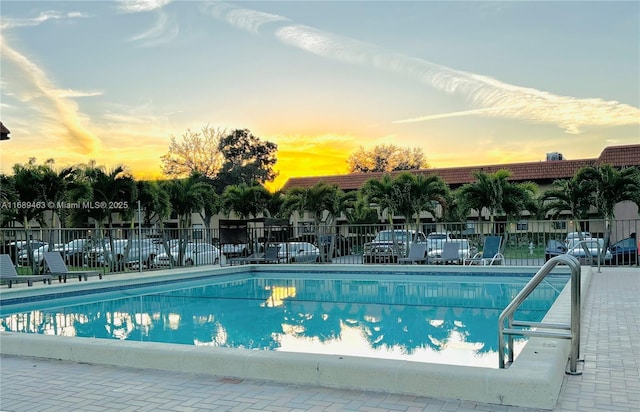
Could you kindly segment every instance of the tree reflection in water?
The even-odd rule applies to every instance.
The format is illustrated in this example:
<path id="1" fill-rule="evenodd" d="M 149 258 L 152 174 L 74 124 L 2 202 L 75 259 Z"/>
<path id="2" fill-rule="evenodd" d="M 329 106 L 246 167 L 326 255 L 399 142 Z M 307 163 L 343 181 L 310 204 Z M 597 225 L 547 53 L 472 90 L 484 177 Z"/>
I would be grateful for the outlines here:
<path id="1" fill-rule="evenodd" d="M 265 279 L 255 278 L 199 287 L 69 306 L 64 308 L 35 310 L 0 317 L 0 329 L 7 331 L 146 341 L 269 350 L 279 349 L 284 336 L 310 342 L 328 343 L 341 340 L 344 327 L 357 329 L 371 351 L 386 350 L 411 355 L 426 349 L 437 352 L 442 351 L 454 340 L 471 344 L 478 355 L 497 350 L 497 318 L 510 298 L 523 286 L 523 280 L 486 283 L 457 283 L 431 279 L 394 282 L 353 281 L 338 279 Z M 566 279 L 530 297 L 516 318 L 534 321 L 540 320 L 557 295 Z"/>

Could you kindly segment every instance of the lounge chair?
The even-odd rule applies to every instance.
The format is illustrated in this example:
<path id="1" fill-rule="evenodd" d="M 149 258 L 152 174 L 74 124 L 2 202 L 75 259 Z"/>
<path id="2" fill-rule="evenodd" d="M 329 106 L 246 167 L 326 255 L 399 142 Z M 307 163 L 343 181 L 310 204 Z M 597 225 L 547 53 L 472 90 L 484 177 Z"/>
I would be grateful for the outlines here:
<path id="1" fill-rule="evenodd" d="M 444 242 L 442 252 L 439 261 L 444 264 L 451 262 L 458 264 L 461 260 L 460 256 L 461 242 Z"/>
<path id="2" fill-rule="evenodd" d="M 271 245 L 266 247 L 264 255 L 249 256 L 242 258 L 234 258 L 230 260 L 231 265 L 238 264 L 266 263 L 278 263 L 278 245 Z"/>
<path id="3" fill-rule="evenodd" d="M 416 264 L 422 263 L 426 263 L 427 259 L 426 254 L 426 243 L 413 243 L 410 248 L 409 253 L 407 257 L 398 258 L 398 263 L 403 264 L 410 263 L 408 264 L 418 263 Z"/>
<path id="4" fill-rule="evenodd" d="M 484 241 L 483 250 L 472 257 L 463 260 L 463 265 L 468 264 L 491 265 L 500 264 L 504 261 L 504 257 L 501 252 L 502 236 L 487 236 Z"/>
<path id="5" fill-rule="evenodd" d="M 51 275 L 18 275 L 18 274 L 11 258 L 8 254 L 0 254 L 0 282 L 8 284 L 8 288 L 11 288 L 13 283 L 26 282 L 29 287 L 33 286 L 33 282 L 42 280 L 46 284 L 51 284 Z"/>
<path id="6" fill-rule="evenodd" d="M 103 276 L 102 271 L 69 271 L 59 252 L 46 252 L 43 254 L 47 270 L 52 276 L 57 276 L 60 282 L 66 283 L 68 277 L 73 277 L 77 276 L 80 282 L 83 278 L 86 282 L 89 276 L 98 276 L 101 280 Z"/>

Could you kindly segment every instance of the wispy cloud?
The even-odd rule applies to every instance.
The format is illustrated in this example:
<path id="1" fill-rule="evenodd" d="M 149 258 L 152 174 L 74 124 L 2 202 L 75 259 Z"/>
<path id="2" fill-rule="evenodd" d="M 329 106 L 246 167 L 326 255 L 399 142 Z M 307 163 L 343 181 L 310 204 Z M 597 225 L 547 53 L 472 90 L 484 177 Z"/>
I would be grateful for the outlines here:
<path id="1" fill-rule="evenodd" d="M 119 10 L 128 13 L 133 13 L 153 11 L 154 10 L 159 9 L 170 3 L 173 0 L 118 0 L 118 6 L 117 6 Z"/>
<path id="2" fill-rule="evenodd" d="M 177 37 L 179 33 L 179 28 L 175 21 L 165 13 L 159 12 L 155 25 L 146 31 L 130 38 L 129 41 L 138 42 L 141 47 L 148 47 L 155 46 L 168 43 Z"/>
<path id="3" fill-rule="evenodd" d="M 99 140 L 91 131 L 86 128 L 76 103 L 68 98 L 71 94 L 79 95 L 84 93 L 61 90 L 54 85 L 43 70 L 25 56 L 10 47 L 6 39 L 0 35 L 0 54 L 3 60 L 3 64 L 13 64 L 22 78 L 21 84 L 24 89 L 13 95 L 23 101 L 37 100 L 43 103 L 37 105 L 40 111 L 48 118 L 51 123 L 63 127 L 65 140 L 75 150 L 80 151 L 84 154 L 92 154 L 99 146 Z"/>
<path id="4" fill-rule="evenodd" d="M 209 3 L 202 9 L 207 13 L 218 19 L 222 19 L 233 26 L 257 34 L 261 26 L 268 23 L 279 22 L 286 22 L 290 20 L 282 16 L 249 9 L 241 9 L 231 5 L 223 3 Z"/>
<path id="5" fill-rule="evenodd" d="M 397 73 L 415 79 L 421 83 L 453 95 L 458 95 L 466 100 L 470 110 L 447 114 L 434 114 L 395 121 L 401 123 L 432 120 L 457 115 L 483 115 L 555 124 L 569 133 L 579 133 L 583 127 L 631 125 L 640 124 L 640 109 L 627 104 L 595 98 L 586 99 L 554 94 L 550 92 L 509 84 L 487 76 L 453 69 L 421 59 L 395 53 L 365 42 L 302 25 L 286 25 L 275 30 L 275 37 L 285 44 L 325 58 L 342 61 L 351 64 L 364 65 Z M 283 17 L 225 5 L 216 7 L 213 16 L 226 21 L 234 26 L 254 33 L 266 21 L 288 21 Z"/>
<path id="6" fill-rule="evenodd" d="M 87 13 L 77 12 L 71 12 L 43 11 L 38 16 L 30 18 L 13 18 L 3 17 L 2 21 L 0 24 L 0 28 L 5 29 L 20 27 L 36 26 L 51 20 L 67 20 L 83 18 L 87 18 L 91 16 Z"/>

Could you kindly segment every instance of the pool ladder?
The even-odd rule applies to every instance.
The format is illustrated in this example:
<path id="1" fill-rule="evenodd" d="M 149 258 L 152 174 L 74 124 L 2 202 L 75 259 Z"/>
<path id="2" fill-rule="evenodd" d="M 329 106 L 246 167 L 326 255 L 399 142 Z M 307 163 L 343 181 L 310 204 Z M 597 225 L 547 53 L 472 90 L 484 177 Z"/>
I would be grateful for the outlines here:
<path id="1" fill-rule="evenodd" d="M 571 348 L 569 362 L 569 370 L 565 373 L 578 376 L 582 373 L 577 371 L 577 363 L 579 356 L 580 335 L 581 285 L 581 269 L 579 261 L 573 256 L 564 254 L 552 258 L 544 264 L 499 316 L 498 335 L 499 368 L 505 369 L 505 335 L 507 335 L 506 348 L 509 365 L 514 359 L 513 335 L 571 339 Z M 523 302 L 544 279 L 554 267 L 562 263 L 570 267 L 571 273 L 571 321 L 570 325 L 538 322 L 519 321 L 513 319 L 515 312 Z M 505 329 L 505 320 L 508 324 Z M 522 329 L 526 327 L 535 329 Z"/>

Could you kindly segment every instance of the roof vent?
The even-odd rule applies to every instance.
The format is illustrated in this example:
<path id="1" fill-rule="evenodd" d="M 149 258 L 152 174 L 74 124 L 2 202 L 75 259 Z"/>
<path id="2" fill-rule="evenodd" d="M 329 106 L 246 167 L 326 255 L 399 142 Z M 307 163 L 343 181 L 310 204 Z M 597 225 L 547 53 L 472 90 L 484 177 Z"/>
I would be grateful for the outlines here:
<path id="1" fill-rule="evenodd" d="M 546 154 L 546 160 L 549 161 L 555 161 L 564 160 L 563 156 L 561 153 L 557 152 L 551 152 Z"/>

